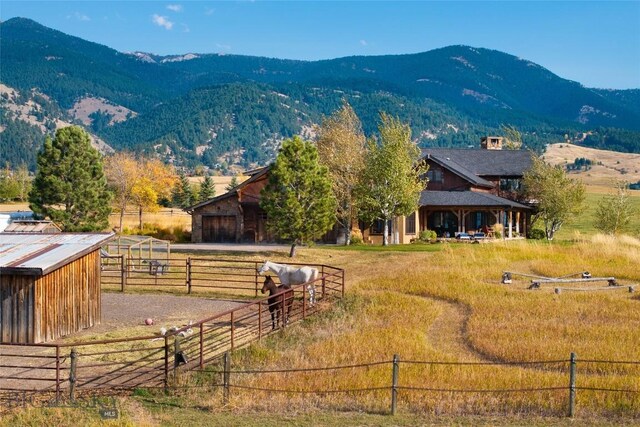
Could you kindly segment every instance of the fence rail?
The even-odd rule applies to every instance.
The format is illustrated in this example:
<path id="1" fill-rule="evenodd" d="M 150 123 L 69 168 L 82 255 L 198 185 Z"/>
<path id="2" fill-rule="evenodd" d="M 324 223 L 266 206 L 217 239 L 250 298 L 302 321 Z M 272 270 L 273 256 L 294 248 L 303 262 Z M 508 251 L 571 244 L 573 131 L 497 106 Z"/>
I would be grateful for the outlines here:
<path id="1" fill-rule="evenodd" d="M 161 336 L 147 336 L 107 340 L 52 344 L 0 344 L 0 391 L 45 391 L 54 393 L 57 402 L 68 392 L 70 399 L 78 392 L 100 389 L 130 389 L 138 387 L 168 387 L 171 375 L 178 370 L 203 369 L 209 362 L 219 359 L 225 353 L 260 339 L 285 326 L 272 322 L 268 297 L 260 297 L 224 312 L 216 314 Z M 224 259 L 191 258 L 174 260 L 162 265 L 150 261 L 139 264 L 130 264 L 123 255 L 103 257 L 102 276 L 104 286 L 118 286 L 122 292 L 129 286 L 163 287 L 168 286 L 183 287 L 187 293 L 195 286 L 228 290 L 239 289 L 255 297 L 263 279 L 256 274 L 259 263 Z M 287 323 L 297 322 L 328 308 L 344 296 L 344 270 L 320 264 L 321 275 L 316 280 L 293 287 L 293 301 Z M 316 288 L 316 304 L 310 304 L 308 286 Z"/>

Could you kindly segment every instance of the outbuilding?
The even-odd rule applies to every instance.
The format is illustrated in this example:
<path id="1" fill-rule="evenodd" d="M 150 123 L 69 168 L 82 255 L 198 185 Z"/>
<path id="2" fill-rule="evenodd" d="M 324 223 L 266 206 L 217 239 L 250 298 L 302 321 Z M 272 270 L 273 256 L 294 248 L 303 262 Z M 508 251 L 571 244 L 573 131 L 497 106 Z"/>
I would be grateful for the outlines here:
<path id="1" fill-rule="evenodd" d="M 16 234 L 9 233 L 0 233 L 0 343 L 43 343 L 97 325 L 101 320 L 101 293 L 100 248 L 113 237 L 113 233 Z"/>

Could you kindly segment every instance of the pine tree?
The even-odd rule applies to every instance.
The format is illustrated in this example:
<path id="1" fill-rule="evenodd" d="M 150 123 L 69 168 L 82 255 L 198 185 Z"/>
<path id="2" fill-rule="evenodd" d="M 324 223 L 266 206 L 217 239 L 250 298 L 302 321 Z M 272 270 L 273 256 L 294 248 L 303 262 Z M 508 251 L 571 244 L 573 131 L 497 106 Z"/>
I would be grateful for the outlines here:
<path id="1" fill-rule="evenodd" d="M 37 172 L 29 197 L 30 207 L 36 214 L 49 217 L 66 231 L 90 231 L 103 230 L 108 227 L 108 218 L 111 211 L 111 195 L 107 188 L 107 182 L 104 174 L 101 155 L 91 146 L 89 135 L 79 127 L 71 126 L 57 131 L 52 141 L 48 136 L 37 158 Z"/>
<path id="2" fill-rule="evenodd" d="M 194 196 L 193 191 L 186 175 L 180 171 L 178 180 L 175 185 L 172 196 L 174 205 L 184 209 L 192 205 L 194 201 Z"/>
<path id="3" fill-rule="evenodd" d="M 201 184 L 198 196 L 198 202 L 202 202 L 207 200 L 213 198 L 215 194 L 215 186 L 211 177 L 207 174 Z"/>
<path id="4" fill-rule="evenodd" d="M 228 192 L 232 190 L 239 184 L 238 181 L 237 176 L 233 176 L 230 182 L 225 188 L 226 191 Z"/>
<path id="5" fill-rule="evenodd" d="M 261 206 L 267 213 L 267 227 L 281 238 L 292 242 L 290 256 L 294 257 L 296 245 L 306 243 L 310 243 L 332 228 L 335 222 L 335 209 L 336 203 L 331 188 L 331 182 L 328 176 L 327 168 L 319 164 L 317 149 L 311 142 L 305 141 L 298 137 L 284 141 L 278 155 L 269 172 L 269 179 L 268 183 L 261 193 Z"/>

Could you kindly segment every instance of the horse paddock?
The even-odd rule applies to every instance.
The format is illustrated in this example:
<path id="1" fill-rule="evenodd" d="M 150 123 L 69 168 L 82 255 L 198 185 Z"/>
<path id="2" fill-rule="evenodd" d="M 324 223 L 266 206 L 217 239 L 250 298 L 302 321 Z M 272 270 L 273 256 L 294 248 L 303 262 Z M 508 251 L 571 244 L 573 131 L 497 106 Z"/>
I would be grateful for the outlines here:
<path id="1" fill-rule="evenodd" d="M 161 266 L 151 260 L 133 265 L 128 264 L 124 256 L 102 259 L 102 322 L 95 327 L 44 344 L 0 344 L 0 392 L 48 392 L 58 398 L 77 393 L 143 387 L 168 387 L 179 370 L 200 370 L 209 364 L 219 362 L 224 353 L 249 344 L 276 331 L 272 326 L 268 297 L 260 293 L 265 277 L 258 275 L 259 262 L 197 258 L 169 260 Z M 333 303 L 342 298 L 344 290 L 344 270 L 325 265 L 317 265 L 318 276 L 310 282 L 292 286 L 293 298 L 289 323 L 299 321 L 328 309 Z M 315 301 L 309 302 L 311 288 L 316 289 Z M 145 325 L 145 319 L 153 319 L 153 325 Z"/>

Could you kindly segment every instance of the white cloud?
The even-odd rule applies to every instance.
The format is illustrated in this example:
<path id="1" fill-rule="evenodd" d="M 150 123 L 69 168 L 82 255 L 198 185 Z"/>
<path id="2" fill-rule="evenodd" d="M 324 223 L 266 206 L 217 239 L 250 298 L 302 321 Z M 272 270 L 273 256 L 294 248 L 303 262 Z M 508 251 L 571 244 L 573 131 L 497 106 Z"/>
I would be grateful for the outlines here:
<path id="1" fill-rule="evenodd" d="M 363 46 L 367 46 L 368 44 L 366 40 L 362 39 L 358 42 Z"/>
<path id="2" fill-rule="evenodd" d="M 178 4 L 171 4 L 166 6 L 167 9 L 172 11 L 175 12 L 181 12 L 183 8 L 182 5 Z"/>
<path id="3" fill-rule="evenodd" d="M 213 14 L 216 11 L 214 10 L 216 9 L 212 8 L 205 7 L 205 15 L 209 16 Z"/>
<path id="4" fill-rule="evenodd" d="M 84 22 L 92 20 L 90 18 L 90 17 L 82 13 L 76 11 L 73 15 L 69 15 L 68 14 L 67 19 L 71 19 L 74 18 L 79 21 L 84 21 Z"/>
<path id="5" fill-rule="evenodd" d="M 167 30 L 171 30 L 174 24 L 174 23 L 170 21 L 167 17 L 155 14 L 153 15 L 152 16 L 152 22 L 157 25 L 163 27 Z"/>

